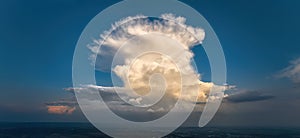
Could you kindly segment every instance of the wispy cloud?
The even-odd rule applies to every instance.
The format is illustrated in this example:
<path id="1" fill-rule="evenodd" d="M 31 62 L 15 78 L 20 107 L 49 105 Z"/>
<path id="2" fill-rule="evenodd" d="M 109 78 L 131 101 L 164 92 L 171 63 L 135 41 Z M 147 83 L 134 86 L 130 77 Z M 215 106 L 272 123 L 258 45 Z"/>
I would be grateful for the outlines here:
<path id="1" fill-rule="evenodd" d="M 300 58 L 297 59 L 292 61 L 290 61 L 290 65 L 282 70 L 278 73 L 275 76 L 275 77 L 280 78 L 287 78 L 291 80 L 295 83 L 300 83 Z"/>

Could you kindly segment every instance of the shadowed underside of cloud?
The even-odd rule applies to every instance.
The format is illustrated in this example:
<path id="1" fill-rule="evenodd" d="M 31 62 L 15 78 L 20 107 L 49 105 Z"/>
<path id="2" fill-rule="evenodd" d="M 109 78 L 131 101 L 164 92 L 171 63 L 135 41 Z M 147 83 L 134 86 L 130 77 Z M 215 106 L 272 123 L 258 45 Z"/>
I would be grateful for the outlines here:
<path id="1" fill-rule="evenodd" d="M 126 89 L 119 87 L 105 87 L 93 85 L 86 85 L 88 86 L 83 86 L 79 88 L 66 88 L 65 90 L 69 91 L 77 95 L 80 95 L 81 105 L 82 107 L 83 105 L 86 110 L 88 110 L 92 112 L 99 109 L 106 108 L 108 107 L 111 111 L 120 116 L 126 119 L 134 121 L 149 121 L 158 118 L 162 116 L 170 110 L 170 104 L 161 104 L 164 102 L 160 101 L 157 104 L 150 107 L 137 107 L 130 104 L 133 103 L 140 104 L 139 102 L 141 99 L 127 95 L 125 91 Z M 105 103 L 106 104 L 99 104 L 98 100 L 99 101 L 100 101 L 99 96 L 101 96 L 101 97 Z M 116 90 L 117 88 L 119 92 L 122 91 L 119 94 Z"/>
<path id="2" fill-rule="evenodd" d="M 75 88 L 69 87 L 64 90 L 74 93 L 74 94 L 83 92 L 89 102 L 94 104 L 88 107 L 97 107 L 102 108 L 102 106 L 107 106 L 115 113 L 120 116 L 129 120 L 136 121 L 147 121 L 155 119 L 161 117 L 170 111 L 171 107 L 165 106 L 171 104 L 159 104 L 154 106 L 143 108 L 139 108 L 135 107 L 124 101 L 122 99 L 126 98 L 130 101 L 139 101 L 133 97 L 130 97 L 124 93 L 117 93 L 114 89 L 124 89 L 119 87 L 105 87 L 93 85 L 89 85 L 85 87 Z M 223 100 L 223 104 L 230 103 L 236 104 L 241 103 L 249 103 L 256 102 L 273 99 L 274 96 L 262 91 L 247 91 L 243 91 L 235 92 L 225 96 Z M 75 97 L 58 101 L 46 103 L 48 109 L 48 113 L 54 114 L 65 115 L 69 115 L 79 108 Z M 106 104 L 102 105 L 98 104 L 98 100 L 99 93 Z M 195 107 L 202 107 L 205 105 L 205 101 L 200 103 L 196 103 L 199 104 Z M 198 108 L 193 112 L 201 112 L 203 108 Z"/>
<path id="3" fill-rule="evenodd" d="M 105 87 L 93 85 L 87 85 L 87 86 L 79 88 L 67 88 L 64 90 L 74 93 L 74 91 L 78 92 L 79 93 L 84 93 L 84 98 L 89 101 L 98 101 L 98 95 L 100 94 L 101 97 L 108 107 L 112 110 L 116 112 L 129 112 L 127 111 L 134 112 L 162 112 L 166 111 L 162 109 L 165 109 L 161 107 L 160 106 L 155 108 L 137 108 L 131 105 L 131 103 L 139 103 L 140 99 L 141 98 L 132 97 L 126 94 L 126 89 L 125 89 L 121 87 Z M 98 106 L 106 106 L 104 105 L 95 105 Z M 130 103 L 126 102 L 122 99 L 124 99 Z M 122 93 L 117 93 L 117 92 L 121 92 Z M 115 90 L 118 89 L 117 91 Z"/>
<path id="4" fill-rule="evenodd" d="M 116 110 L 122 111 L 126 111 L 127 109 L 131 107 L 131 105 L 122 100 L 125 97 L 129 98 L 131 97 L 126 97 L 129 95 L 121 94 L 118 95 L 114 89 L 123 89 L 121 88 L 105 87 L 89 85 L 88 87 L 84 88 L 66 88 L 65 90 L 73 93 L 75 89 L 89 89 L 88 91 L 90 92 L 88 97 L 95 97 L 96 93 L 100 93 L 101 96 L 106 103 L 107 105 Z M 255 91 L 245 90 L 246 91 L 241 91 L 232 93 L 230 94 L 226 94 L 224 97 L 223 102 L 237 103 L 248 102 L 253 102 L 267 100 L 275 98 L 275 96 L 271 95 L 271 94 L 259 91 Z M 206 104 L 206 102 L 198 102 L 195 104 Z M 155 111 L 150 108 L 146 112 L 151 112 Z M 92 99 L 88 99 L 91 100 L 100 100 L 96 98 Z M 129 100 L 138 100 L 133 98 L 132 98 Z M 157 109 L 157 111 L 161 111 L 161 109 Z M 56 105 L 60 105 L 58 104 L 56 103 Z M 66 105 L 67 103 L 63 104 Z M 123 98 L 119 98 L 122 97 L 124 97 Z"/>
<path id="5" fill-rule="evenodd" d="M 274 96 L 269 94 L 258 91 L 241 91 L 243 92 L 239 92 L 232 94 L 228 95 L 224 98 L 224 102 L 239 103 L 246 102 L 250 102 L 261 101 L 270 99 L 274 98 Z"/>

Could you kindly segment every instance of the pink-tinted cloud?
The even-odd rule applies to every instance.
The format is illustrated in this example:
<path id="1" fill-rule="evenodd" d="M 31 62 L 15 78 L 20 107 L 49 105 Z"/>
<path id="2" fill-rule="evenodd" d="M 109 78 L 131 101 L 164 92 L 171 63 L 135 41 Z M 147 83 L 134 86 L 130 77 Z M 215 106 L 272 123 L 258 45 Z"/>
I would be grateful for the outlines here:
<path id="1" fill-rule="evenodd" d="M 51 106 L 47 106 L 48 112 L 48 113 L 53 114 L 72 114 L 76 109 L 76 107 L 67 106 L 63 105 L 53 105 Z"/>

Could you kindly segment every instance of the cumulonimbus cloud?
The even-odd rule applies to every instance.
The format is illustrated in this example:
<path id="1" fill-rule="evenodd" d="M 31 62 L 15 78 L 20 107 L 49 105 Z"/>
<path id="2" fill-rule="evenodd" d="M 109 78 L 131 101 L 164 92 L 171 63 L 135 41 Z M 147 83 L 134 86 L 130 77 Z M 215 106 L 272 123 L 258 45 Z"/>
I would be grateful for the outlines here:
<path id="1" fill-rule="evenodd" d="M 130 89 L 142 95 L 146 94 L 152 89 L 164 87 L 162 84 L 166 86 L 165 93 L 171 100 L 167 100 L 167 103 L 161 103 L 165 105 L 179 98 L 191 103 L 196 102 L 206 102 L 211 88 L 212 88 L 225 90 L 232 87 L 224 86 L 218 86 L 210 82 L 205 82 L 201 81 L 201 75 L 197 72 L 192 64 L 192 61 L 194 54 L 191 48 L 200 45 L 204 39 L 205 35 L 205 31 L 200 28 L 187 25 L 184 17 L 177 17 L 171 14 L 162 14 L 160 18 L 152 18 L 141 15 L 126 18 L 119 21 L 112 25 L 111 29 L 100 35 L 100 39 L 96 39 L 93 43 L 87 46 L 91 52 L 90 58 L 95 65 L 96 70 L 105 71 L 111 71 L 124 82 L 123 88 L 125 90 L 123 94 L 128 96 L 128 103 L 133 102 L 136 104 L 143 104 L 147 99 L 136 98 L 131 96 L 126 90 Z M 160 53 L 148 53 L 139 57 L 133 56 L 146 51 L 150 51 L 154 49 L 158 49 L 164 53 L 168 53 L 166 56 Z M 154 74 L 160 74 L 164 80 L 164 84 L 157 80 L 152 82 L 150 87 L 151 76 Z M 116 54 L 121 55 L 116 64 L 112 64 Z M 160 112 L 163 108 L 167 108 L 166 106 L 157 108 Z M 100 87 L 103 89 L 108 90 L 109 88 Z M 180 44 L 180 48 L 174 46 Z M 155 109 L 149 109 L 152 113 Z"/>

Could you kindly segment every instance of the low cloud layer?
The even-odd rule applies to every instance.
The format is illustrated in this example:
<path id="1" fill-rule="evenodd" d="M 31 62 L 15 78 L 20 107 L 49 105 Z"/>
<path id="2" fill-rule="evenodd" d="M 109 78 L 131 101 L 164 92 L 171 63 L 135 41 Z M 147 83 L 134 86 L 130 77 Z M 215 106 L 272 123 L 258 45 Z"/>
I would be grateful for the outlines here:
<path id="1" fill-rule="evenodd" d="M 76 107 L 66 106 L 59 105 L 57 106 L 47 106 L 48 113 L 53 114 L 71 114 L 75 111 Z"/>
<path id="2" fill-rule="evenodd" d="M 77 103 L 75 99 L 74 100 L 74 96 L 72 99 L 63 99 L 59 101 L 49 102 L 45 103 L 45 104 L 47 108 L 48 113 L 53 114 L 72 114 L 76 109 Z"/>
<path id="3" fill-rule="evenodd" d="M 229 95 L 226 95 L 224 99 L 225 102 L 238 103 L 246 102 L 250 102 L 261 101 L 270 99 L 274 98 L 274 96 L 269 94 L 270 93 L 265 93 L 258 91 L 239 91 L 241 92 L 236 92 Z"/>

